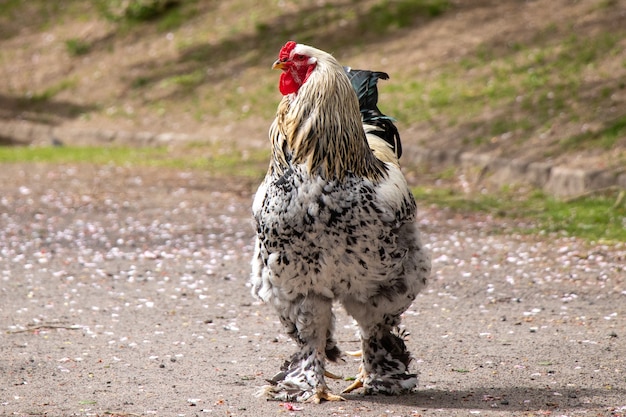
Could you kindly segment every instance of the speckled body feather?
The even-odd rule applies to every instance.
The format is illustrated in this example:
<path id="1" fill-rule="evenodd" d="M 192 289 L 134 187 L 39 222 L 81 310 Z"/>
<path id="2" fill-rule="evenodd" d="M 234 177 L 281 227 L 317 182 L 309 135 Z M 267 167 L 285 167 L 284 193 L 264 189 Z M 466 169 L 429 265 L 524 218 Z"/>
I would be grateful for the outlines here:
<path id="1" fill-rule="evenodd" d="M 408 371 L 410 357 L 402 339 L 391 331 L 399 325 L 401 313 L 405 311 L 425 284 L 430 271 L 430 262 L 421 244 L 415 223 L 416 205 L 400 169 L 393 149 L 375 135 L 366 135 L 361 120 L 357 98 L 343 69 L 330 55 L 303 45 L 305 54 L 316 57 L 317 66 L 297 95 L 286 95 L 279 106 L 276 119 L 270 128 L 273 156 L 267 175 L 256 194 L 252 208 L 257 228 L 252 278 L 253 294 L 274 306 L 287 332 L 301 348 L 285 365 L 266 390 L 269 396 L 280 400 L 299 401 L 327 399 L 324 377 L 325 359 L 336 360 L 340 354 L 333 337 L 334 319 L 331 305 L 338 300 L 359 324 L 362 341 L 363 362 L 359 379 L 368 391 L 395 394 L 412 389 L 416 383 L 416 376 Z"/>

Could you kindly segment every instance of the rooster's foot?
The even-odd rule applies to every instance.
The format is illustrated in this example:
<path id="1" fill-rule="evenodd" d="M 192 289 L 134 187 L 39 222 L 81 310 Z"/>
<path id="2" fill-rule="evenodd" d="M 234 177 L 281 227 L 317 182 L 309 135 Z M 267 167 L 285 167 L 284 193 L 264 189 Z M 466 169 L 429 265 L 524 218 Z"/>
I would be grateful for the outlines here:
<path id="1" fill-rule="evenodd" d="M 290 402 L 302 402 L 319 403 L 323 401 L 341 401 L 345 399 L 329 392 L 323 377 L 338 379 L 342 378 L 324 369 L 324 354 L 317 351 L 313 351 L 307 355 L 300 353 L 295 354 L 290 361 L 286 361 L 280 372 L 266 381 L 271 384 L 265 387 L 256 395 L 265 397 L 270 400 L 274 400 Z"/>
<path id="2" fill-rule="evenodd" d="M 343 379 L 342 377 L 336 374 L 330 372 L 326 370 L 324 372 L 324 376 L 333 379 Z"/>
<path id="3" fill-rule="evenodd" d="M 353 383 L 343 390 L 342 393 L 343 394 L 349 393 L 364 386 L 363 382 L 367 376 L 368 375 L 364 372 L 362 364 L 359 367 L 359 373 L 355 379 Z"/>
<path id="4" fill-rule="evenodd" d="M 307 402 L 310 402 L 318 404 L 322 402 L 323 401 L 345 401 L 345 399 L 339 395 L 333 394 L 324 389 L 320 390 L 318 390 L 315 395 L 314 395 L 307 400 Z"/>
<path id="5" fill-rule="evenodd" d="M 342 394 L 350 393 L 351 392 L 362 387 L 363 387 L 363 383 L 360 379 L 356 379 L 353 383 L 342 391 Z"/>

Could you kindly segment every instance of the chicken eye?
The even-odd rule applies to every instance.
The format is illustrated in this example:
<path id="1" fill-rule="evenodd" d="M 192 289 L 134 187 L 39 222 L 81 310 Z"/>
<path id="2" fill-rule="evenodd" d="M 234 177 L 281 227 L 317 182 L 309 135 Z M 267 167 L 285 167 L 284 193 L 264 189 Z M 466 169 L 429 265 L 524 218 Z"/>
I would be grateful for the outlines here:
<path id="1" fill-rule="evenodd" d="M 294 60 L 298 61 L 302 61 L 307 59 L 307 57 L 303 55 L 299 54 L 295 54 L 293 58 Z"/>

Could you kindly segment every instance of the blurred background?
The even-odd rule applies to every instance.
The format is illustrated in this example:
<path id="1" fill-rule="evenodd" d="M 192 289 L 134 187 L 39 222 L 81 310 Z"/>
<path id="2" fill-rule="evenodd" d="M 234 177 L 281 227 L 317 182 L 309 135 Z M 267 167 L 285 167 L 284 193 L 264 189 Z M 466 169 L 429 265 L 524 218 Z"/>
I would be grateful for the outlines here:
<path id="1" fill-rule="evenodd" d="M 391 80 L 379 82 L 381 111 L 396 118 L 407 152 L 402 163 L 430 169 L 430 165 L 459 165 L 463 151 L 509 160 L 608 172 L 615 184 L 626 163 L 626 0 L 318 0 L 108 0 L 1 0 L 0 5 L 0 142 L 8 143 L 29 142 L 42 128 L 48 143 L 72 143 L 70 129 L 99 130 L 103 139 L 112 138 L 117 131 L 151 134 L 186 133 L 201 141 L 266 151 L 267 130 L 281 96 L 277 90 L 278 74 L 269 68 L 287 39 L 309 44 L 334 54 L 345 66 L 389 72 Z"/>

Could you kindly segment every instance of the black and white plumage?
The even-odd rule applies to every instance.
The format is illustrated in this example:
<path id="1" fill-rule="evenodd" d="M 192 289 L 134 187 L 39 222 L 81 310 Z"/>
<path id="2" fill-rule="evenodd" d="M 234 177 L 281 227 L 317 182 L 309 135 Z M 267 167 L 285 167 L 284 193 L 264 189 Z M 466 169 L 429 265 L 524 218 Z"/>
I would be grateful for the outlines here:
<path id="1" fill-rule="evenodd" d="M 413 389 L 417 383 L 417 376 L 409 370 L 410 355 L 398 330 L 400 317 L 426 283 L 430 272 L 430 261 L 421 243 L 415 222 L 416 204 L 399 167 L 395 149 L 383 139 L 371 133 L 366 134 L 359 109 L 359 102 L 345 71 L 331 55 L 306 45 L 289 42 L 282 49 L 273 67 L 283 71 L 279 86 L 284 96 L 270 130 L 272 158 L 268 172 L 254 199 L 253 210 L 257 231 L 252 268 L 252 293 L 275 308 L 288 335 L 296 341 L 298 350 L 263 391 L 268 397 L 285 401 L 304 401 L 339 400 L 343 398 L 329 392 L 324 378 L 326 360 L 336 361 L 341 355 L 333 335 L 334 325 L 333 302 L 339 302 L 358 323 L 362 347 L 361 369 L 354 384 L 346 392 L 363 386 L 367 393 L 399 394 Z"/>

